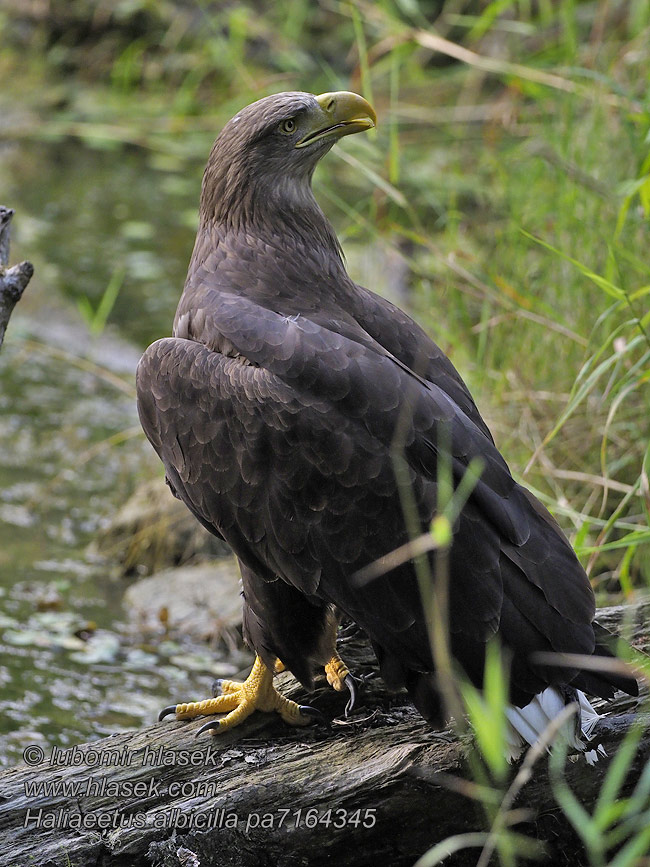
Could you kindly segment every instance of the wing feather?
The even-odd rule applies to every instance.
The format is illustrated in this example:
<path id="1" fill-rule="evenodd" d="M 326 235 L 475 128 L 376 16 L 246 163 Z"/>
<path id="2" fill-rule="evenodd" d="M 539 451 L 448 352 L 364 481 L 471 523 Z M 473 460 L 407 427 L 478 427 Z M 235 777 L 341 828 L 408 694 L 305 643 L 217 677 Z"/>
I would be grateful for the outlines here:
<path id="1" fill-rule="evenodd" d="M 287 317 L 231 294 L 209 295 L 199 318 L 201 342 L 180 338 L 160 340 L 147 350 L 138 369 L 138 401 L 143 427 L 161 457 L 177 493 L 204 524 L 226 537 L 243 563 L 260 574 L 278 576 L 304 594 L 338 605 L 408 669 L 429 670 L 432 665 L 417 581 L 409 562 L 363 587 L 352 579 L 354 572 L 408 541 L 393 461 L 396 449 L 406 456 L 411 490 L 424 531 L 436 511 L 440 429 L 446 425 L 456 482 L 474 457 L 482 458 L 484 471 L 456 527 L 450 559 L 450 616 L 458 657 L 471 670 L 477 647 L 498 630 L 512 650 L 553 647 L 588 653 L 594 605 L 589 585 L 568 544 L 557 544 L 558 529 L 546 511 L 516 484 L 452 371 L 424 380 L 373 338 L 354 339 L 301 316 Z M 520 660 L 517 677 L 524 690 L 545 677 Z"/>

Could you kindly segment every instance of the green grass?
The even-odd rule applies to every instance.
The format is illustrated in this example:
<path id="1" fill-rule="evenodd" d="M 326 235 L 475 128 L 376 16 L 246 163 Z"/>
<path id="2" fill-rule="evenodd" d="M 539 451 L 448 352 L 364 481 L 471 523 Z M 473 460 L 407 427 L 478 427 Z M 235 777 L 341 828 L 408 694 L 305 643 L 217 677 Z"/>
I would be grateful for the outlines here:
<path id="1" fill-rule="evenodd" d="M 397 244 L 406 244 L 413 267 L 412 306 L 469 380 L 515 473 L 537 490 L 575 538 L 598 588 L 624 590 L 647 580 L 647 505 L 642 496 L 642 468 L 649 440 L 648 263 L 642 252 L 647 247 L 650 121 L 647 92 L 649 15 L 647 5 L 628 4 L 625 21 L 598 29 L 585 4 L 562 4 L 554 11 L 546 6 L 546 24 L 529 16 L 518 21 L 529 26 L 530 40 L 505 34 L 501 46 L 505 56 L 489 75 L 472 65 L 412 70 L 400 64 L 401 97 L 397 100 L 379 61 L 373 90 L 388 89 L 399 127 L 400 190 L 410 203 L 408 210 L 386 200 L 379 231 Z M 399 27 L 386 12 L 372 16 L 380 43 Z M 538 84 L 534 72 L 557 76 L 565 90 Z M 452 119 L 462 111 L 482 121 L 460 124 Z M 522 61 L 529 68 L 519 77 L 510 73 Z M 624 66 L 633 46 L 637 47 L 636 63 Z M 390 136 L 395 139 L 395 117 L 390 118 Z M 407 36 L 422 45 L 421 32 Z M 516 11 L 528 6 L 500 3 Z M 376 145 L 386 152 L 386 136 Z M 472 46 L 481 57 L 481 44 Z"/>
<path id="2" fill-rule="evenodd" d="M 102 333 L 122 287 L 125 275 L 125 267 L 118 267 L 114 271 L 95 308 L 86 294 L 81 297 L 78 302 L 78 309 L 85 321 L 91 334 L 97 335 Z"/>
<path id="3" fill-rule="evenodd" d="M 598 796 L 590 811 L 583 803 L 580 791 L 572 790 L 566 778 L 569 742 L 561 733 L 567 724 L 571 725 L 576 708 L 569 705 L 562 714 L 551 722 L 536 744 L 528 749 L 516 769 L 508 768 L 504 759 L 507 743 L 505 720 L 506 690 L 503 657 L 494 643 L 487 650 L 484 691 L 478 691 L 457 672 L 455 678 L 461 692 L 466 713 L 475 735 L 475 744 L 466 757 L 473 780 L 449 779 L 446 784 L 457 791 L 461 791 L 483 811 L 483 829 L 450 837 L 435 845 L 418 860 L 415 867 L 433 867 L 466 848 L 477 850 L 476 867 L 497 863 L 506 867 L 513 867 L 536 860 L 549 864 L 542 842 L 517 829 L 530 823 L 534 812 L 518 805 L 518 796 L 535 774 L 537 765 L 548 763 L 549 782 L 555 801 L 584 847 L 584 859 L 579 862 L 594 867 L 638 867 L 646 863 L 650 850 L 650 766 L 646 765 L 639 773 L 637 751 L 647 725 L 647 717 L 639 716 L 626 734 L 614 756 L 598 758 L 607 765 Z M 646 680 L 650 671 L 646 659 L 636 654 L 635 662 Z M 636 771 L 636 781 L 632 786 L 628 780 Z"/>

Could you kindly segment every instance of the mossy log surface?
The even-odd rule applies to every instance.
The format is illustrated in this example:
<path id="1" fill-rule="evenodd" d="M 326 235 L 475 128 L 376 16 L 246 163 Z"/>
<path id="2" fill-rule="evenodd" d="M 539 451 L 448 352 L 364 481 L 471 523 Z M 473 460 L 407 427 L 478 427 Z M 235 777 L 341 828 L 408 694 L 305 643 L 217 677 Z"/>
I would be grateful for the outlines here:
<path id="1" fill-rule="evenodd" d="M 372 653 L 361 637 L 353 635 L 341 643 L 340 651 L 355 673 L 369 675 L 352 718 L 342 717 L 346 696 L 332 691 L 323 680 L 309 698 L 287 673 L 277 678 L 283 691 L 322 710 L 333 723 L 292 730 L 272 715 L 258 713 L 232 732 L 194 736 L 202 721 L 177 722 L 169 719 L 142 730 L 122 733 L 59 753 L 34 746 L 24 754 L 33 765 L 24 764 L 0 773 L 0 866 L 79 867 L 250 867 L 336 864 L 341 867 L 383 864 L 410 865 L 432 845 L 448 836 L 484 828 L 477 806 L 449 784 L 449 777 L 468 779 L 465 757 L 470 746 L 450 734 L 435 733 L 400 696 L 388 695 L 375 672 Z M 578 841 L 553 799 L 543 758 L 515 804 L 532 812 L 520 830 L 546 842 L 548 865 L 586 864 Z M 582 760 L 567 763 L 566 780 L 588 810 L 594 802 L 610 762 L 633 717 L 624 703 L 598 725 L 597 738 L 609 755 L 592 768 Z M 603 610 L 601 619 L 613 628 L 625 620 L 632 643 L 645 650 L 650 603 Z M 626 782 L 626 791 L 632 787 L 650 757 L 650 736 L 645 732 Z M 445 863 L 474 866 L 478 850 L 465 850 Z"/>

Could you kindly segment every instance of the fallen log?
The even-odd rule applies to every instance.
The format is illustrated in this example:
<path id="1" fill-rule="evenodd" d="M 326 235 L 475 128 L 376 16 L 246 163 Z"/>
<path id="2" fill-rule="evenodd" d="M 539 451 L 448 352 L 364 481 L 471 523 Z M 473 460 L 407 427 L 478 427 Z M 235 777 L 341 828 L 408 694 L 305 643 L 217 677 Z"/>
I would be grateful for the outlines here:
<path id="1" fill-rule="evenodd" d="M 345 867 L 381 864 L 410 865 L 433 844 L 451 835 L 485 828 L 480 811 L 448 778 L 469 779 L 466 752 L 474 747 L 449 733 L 434 732 L 401 696 L 388 694 L 376 672 L 371 651 L 360 635 L 343 636 L 340 651 L 356 674 L 366 677 L 358 708 L 348 720 L 342 718 L 346 697 L 321 683 L 309 701 L 333 721 L 331 727 L 289 728 L 273 715 L 256 714 L 237 729 L 218 736 L 194 736 L 202 721 L 165 721 L 147 728 L 64 749 L 25 745 L 24 764 L 0 773 L 0 866 L 37 864 L 41 867 L 250 867 L 336 864 Z M 586 865 L 581 845 L 555 801 L 543 758 L 515 804 L 532 812 L 520 830 L 546 842 L 548 865 Z M 609 754 L 592 767 L 582 760 L 566 763 L 566 780 L 588 810 L 596 801 L 604 776 L 634 715 L 617 713 L 600 722 L 595 736 Z M 630 640 L 641 649 L 647 649 L 650 602 L 628 608 L 605 609 L 604 616 L 610 627 L 623 620 L 631 625 Z M 629 770 L 624 791 L 630 791 L 650 757 L 650 734 L 645 730 Z M 304 702 L 305 692 L 287 673 L 278 678 L 284 692 Z M 447 862 L 456 865 L 476 865 L 477 850 L 464 850 Z"/>
<path id="2" fill-rule="evenodd" d="M 9 320 L 15 306 L 20 299 L 33 274 L 33 267 L 31 263 L 25 261 L 8 269 L 10 238 L 10 224 L 14 213 L 12 209 L 0 205 L 0 346 L 1 348 Z"/>

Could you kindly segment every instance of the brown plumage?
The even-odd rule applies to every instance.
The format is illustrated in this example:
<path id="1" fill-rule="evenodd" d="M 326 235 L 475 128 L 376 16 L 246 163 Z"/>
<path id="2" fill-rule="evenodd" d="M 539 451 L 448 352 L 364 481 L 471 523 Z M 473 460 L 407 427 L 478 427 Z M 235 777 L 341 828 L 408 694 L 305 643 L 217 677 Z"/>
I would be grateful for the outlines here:
<path id="1" fill-rule="evenodd" d="M 172 337 L 157 341 L 146 351 L 138 369 L 138 405 L 143 427 L 165 466 L 170 486 L 206 528 L 229 541 L 242 566 L 246 635 L 251 645 L 269 666 L 277 656 L 308 687 L 316 666 L 325 662 L 324 638 L 337 611 L 345 613 L 368 633 L 376 649 L 385 679 L 393 686 L 406 686 L 425 717 L 440 719 L 440 706 L 415 571 L 410 561 L 364 585 L 354 579 L 356 572 L 408 541 L 394 459 L 400 455 L 420 531 L 426 532 L 436 512 L 439 446 L 443 428 L 449 441 L 453 481 L 458 484 L 473 457 L 482 460 L 483 472 L 455 526 L 449 561 L 451 650 L 474 683 L 481 684 L 486 640 L 497 633 L 512 657 L 511 697 L 521 707 L 549 685 L 568 683 L 608 697 L 617 685 L 634 692 L 633 679 L 540 666 L 530 658 L 536 651 L 603 652 L 593 633 L 594 600 L 588 579 L 557 524 L 540 502 L 514 481 L 464 383 L 450 361 L 406 313 L 348 278 L 335 234 L 313 197 L 310 182 L 315 165 L 340 135 L 364 129 L 362 106 L 348 95 L 285 93 L 259 100 L 228 122 L 214 144 L 203 180 L 199 229 Z"/>

